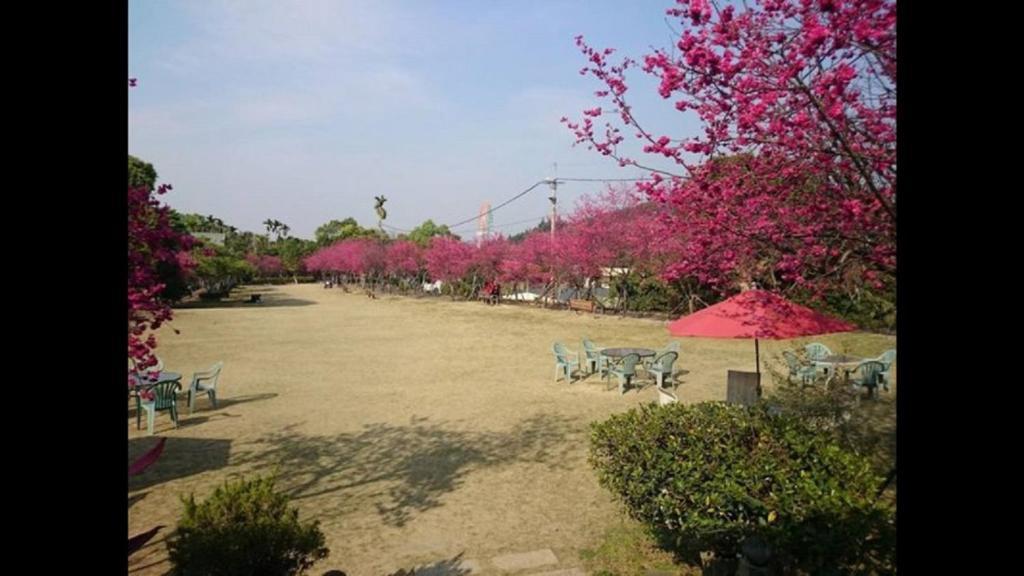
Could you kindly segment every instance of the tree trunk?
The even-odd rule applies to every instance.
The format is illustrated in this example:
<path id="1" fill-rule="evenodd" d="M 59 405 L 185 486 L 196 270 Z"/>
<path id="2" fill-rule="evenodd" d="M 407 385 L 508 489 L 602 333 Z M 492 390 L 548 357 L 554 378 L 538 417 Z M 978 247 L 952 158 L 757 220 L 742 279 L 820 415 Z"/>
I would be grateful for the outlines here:
<path id="1" fill-rule="evenodd" d="M 542 306 L 542 307 L 546 308 L 545 298 L 554 286 L 554 282 L 547 284 L 544 290 L 538 297 L 537 301 L 538 305 Z"/>

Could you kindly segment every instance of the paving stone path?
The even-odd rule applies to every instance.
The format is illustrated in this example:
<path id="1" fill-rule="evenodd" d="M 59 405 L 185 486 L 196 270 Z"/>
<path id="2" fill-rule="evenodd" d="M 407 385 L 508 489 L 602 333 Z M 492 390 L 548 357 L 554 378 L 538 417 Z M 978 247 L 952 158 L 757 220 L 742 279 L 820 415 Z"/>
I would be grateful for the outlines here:
<path id="1" fill-rule="evenodd" d="M 566 566 L 569 562 L 561 562 L 551 549 L 539 549 L 533 551 L 509 553 L 482 560 L 478 559 L 459 559 L 455 562 L 447 561 L 416 567 L 412 572 L 417 576 L 481 576 L 511 574 L 526 576 L 588 576 L 585 571 L 575 566 Z"/>

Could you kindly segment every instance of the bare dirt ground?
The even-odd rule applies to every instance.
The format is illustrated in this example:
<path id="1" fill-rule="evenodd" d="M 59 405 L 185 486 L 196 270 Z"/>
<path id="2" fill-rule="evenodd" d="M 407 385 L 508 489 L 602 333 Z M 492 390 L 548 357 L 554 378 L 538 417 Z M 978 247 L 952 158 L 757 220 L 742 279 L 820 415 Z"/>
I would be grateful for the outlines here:
<path id="1" fill-rule="evenodd" d="M 555 381 L 551 342 L 560 341 L 577 351 L 584 335 L 603 346 L 663 347 L 670 339 L 664 322 L 546 310 L 530 307 L 380 295 L 377 299 L 311 284 L 246 289 L 263 293 L 264 304 L 225 304 L 176 310 L 174 322 L 160 331 L 158 351 L 168 370 L 183 373 L 186 387 L 192 372 L 224 360 L 216 410 L 202 397 L 193 416 L 184 407 L 180 428 L 173 429 L 168 413 L 158 414 L 155 435 L 168 437 L 164 455 L 151 469 L 129 482 L 129 536 L 163 524 L 160 534 L 129 561 L 130 574 L 167 574 L 166 540 L 181 513 L 180 495 L 206 496 L 227 479 L 256 474 L 276 474 L 279 487 L 292 495 L 303 519 L 319 519 L 331 552 L 311 573 L 339 567 L 351 576 L 382 575 L 445 559 L 472 559 L 550 547 L 564 567 L 578 565 L 578 551 L 594 544 L 620 514 L 609 493 L 600 488 L 586 460 L 589 423 L 657 398 L 652 386 L 620 396 L 612 383 L 594 376 L 573 382 Z M 681 339 L 678 394 L 683 403 L 725 399 L 726 369 L 753 370 L 754 354 L 751 340 Z M 870 334 L 847 334 L 815 337 L 836 351 L 873 357 L 896 342 L 893 337 Z M 129 460 L 157 441 L 135 426 L 134 404 L 128 407 Z M 804 345 L 809 339 L 761 343 L 762 359 L 779 359 L 780 350 Z"/>

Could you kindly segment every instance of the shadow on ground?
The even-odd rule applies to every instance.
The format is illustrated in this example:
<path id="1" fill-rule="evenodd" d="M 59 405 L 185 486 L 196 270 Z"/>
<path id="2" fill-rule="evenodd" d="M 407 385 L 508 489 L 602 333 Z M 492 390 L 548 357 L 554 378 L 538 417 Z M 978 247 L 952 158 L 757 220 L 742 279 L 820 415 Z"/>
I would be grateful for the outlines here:
<path id="1" fill-rule="evenodd" d="M 217 410 L 231 407 L 240 404 L 257 401 L 268 400 L 278 397 L 278 393 L 262 393 L 258 394 L 253 394 L 217 399 Z M 197 401 L 197 406 L 196 411 L 199 412 L 201 408 L 208 411 L 212 406 L 204 394 Z"/>
<path id="2" fill-rule="evenodd" d="M 146 497 L 150 492 L 140 492 L 128 498 L 128 508 L 130 509 L 133 505 L 137 503 Z"/>
<path id="3" fill-rule="evenodd" d="M 167 437 L 165 447 L 159 459 L 143 473 L 129 479 L 129 491 L 139 491 L 169 481 L 225 467 L 228 463 L 232 439 L 214 439 Z M 129 463 L 153 447 L 158 440 L 157 436 L 129 439 Z M 134 495 L 135 503 L 145 495 Z"/>
<path id="4" fill-rule="evenodd" d="M 469 567 L 463 566 L 462 561 L 463 552 L 450 559 L 443 560 L 427 565 L 417 566 L 409 570 L 401 569 L 387 576 L 463 576 L 468 575 L 471 571 Z"/>
<path id="5" fill-rule="evenodd" d="M 233 464 L 277 475 L 280 487 L 297 499 L 333 494 L 345 496 L 340 498 L 324 498 L 320 510 L 326 514 L 338 514 L 367 502 L 376 508 L 383 522 L 392 526 L 403 526 L 415 515 L 441 505 L 442 496 L 457 489 L 469 473 L 482 468 L 529 462 L 555 468 L 566 468 L 565 458 L 585 433 L 585 427 L 558 415 L 541 414 L 523 420 L 507 431 L 467 431 L 425 418 L 413 417 L 408 425 L 376 424 L 366 425 L 361 432 L 322 436 L 301 434 L 292 426 L 270 434 L 245 447 L 233 460 Z"/>
<path id="6" fill-rule="evenodd" d="M 218 398 L 216 410 L 204 392 L 196 401 L 194 413 L 189 414 L 187 395 L 183 393 L 178 400 L 179 420 L 179 427 L 186 427 L 200 424 L 213 418 L 238 417 L 225 412 L 220 411 L 230 407 L 250 402 L 273 399 L 277 397 L 278 393 L 266 393 L 245 395 L 228 398 Z M 138 416 L 135 400 L 129 399 L 128 420 L 134 420 L 138 430 L 146 427 L 146 414 L 143 410 L 141 421 Z M 162 411 L 157 415 L 154 425 L 154 432 L 159 434 L 161 426 L 171 420 L 168 411 Z"/>
<path id="7" fill-rule="evenodd" d="M 296 298 L 288 298 L 276 297 L 273 295 L 263 295 L 261 302 L 255 303 L 250 301 L 246 298 L 231 297 L 218 300 L 197 300 L 188 302 L 184 302 L 174 305 L 174 309 L 196 309 L 219 308 L 244 308 L 255 309 L 262 308 L 308 306 L 316 304 L 316 301 Z"/>
<path id="8" fill-rule="evenodd" d="M 169 527 L 163 527 L 156 537 L 148 542 L 128 558 L 128 574 L 138 573 L 156 566 L 164 565 L 167 569 L 161 574 L 169 574 L 171 568 L 166 552 L 167 541 L 172 531 Z"/>

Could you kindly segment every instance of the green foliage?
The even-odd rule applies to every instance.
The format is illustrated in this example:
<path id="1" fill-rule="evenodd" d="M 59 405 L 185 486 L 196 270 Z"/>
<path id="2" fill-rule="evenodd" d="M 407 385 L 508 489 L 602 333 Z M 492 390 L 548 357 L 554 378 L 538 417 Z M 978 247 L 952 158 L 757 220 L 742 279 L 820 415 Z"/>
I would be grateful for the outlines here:
<path id="1" fill-rule="evenodd" d="M 432 220 L 428 219 L 419 226 L 410 231 L 406 238 L 411 241 L 424 248 L 429 246 L 432 238 L 439 236 L 446 236 L 458 238 L 455 234 L 451 233 L 447 225 L 436 225 Z"/>
<path id="2" fill-rule="evenodd" d="M 623 518 L 620 524 L 609 527 L 595 546 L 581 551 L 580 557 L 588 573 L 598 576 L 602 575 L 615 576 L 646 576 L 652 573 L 668 576 L 700 576 L 701 570 L 676 563 L 672 554 L 659 548 L 657 539 L 646 526 L 629 519 Z"/>
<path id="3" fill-rule="evenodd" d="M 220 233 L 227 233 L 235 231 L 235 228 L 227 224 L 222 220 L 212 215 L 203 215 L 196 213 L 181 213 L 175 212 L 172 216 L 173 220 L 183 226 L 186 231 L 190 233 L 201 233 L 205 232 Z"/>
<path id="4" fill-rule="evenodd" d="M 128 157 L 128 188 L 134 188 L 140 186 L 146 186 L 151 192 L 155 187 L 158 175 L 153 165 L 130 155 Z"/>
<path id="5" fill-rule="evenodd" d="M 226 248 L 210 244 L 201 247 L 193 252 L 196 265 L 194 275 L 198 282 L 200 287 L 206 289 L 208 293 L 218 296 L 227 294 L 234 286 L 250 278 L 255 274 L 255 270 L 250 263 L 234 255 Z"/>
<path id="6" fill-rule="evenodd" d="M 887 332 L 894 332 L 896 328 L 896 289 L 894 281 L 883 281 L 881 288 L 868 288 L 855 274 L 845 281 L 844 285 L 824 294 L 824 298 L 816 298 L 810 291 L 797 289 L 786 295 L 793 301 L 822 311 L 827 314 L 843 318 L 863 329 Z"/>
<path id="7" fill-rule="evenodd" d="M 680 293 L 676 287 L 656 277 L 644 277 L 634 273 L 620 275 L 613 278 L 610 287 L 610 296 L 620 299 L 624 296 L 626 305 L 629 310 L 646 312 L 651 311 L 665 311 L 674 309 L 679 303 L 681 299 Z"/>
<path id="8" fill-rule="evenodd" d="M 364 228 L 353 218 L 350 217 L 343 220 L 333 220 L 318 227 L 315 232 L 315 239 L 316 245 L 321 247 L 330 245 L 349 238 L 368 237 L 382 238 L 383 236 L 379 230 Z"/>
<path id="9" fill-rule="evenodd" d="M 302 268 L 302 260 L 316 250 L 317 244 L 313 241 L 292 237 L 284 237 L 274 244 L 274 252 L 281 258 L 283 266 L 286 272 L 293 275 L 298 273 Z"/>
<path id="10" fill-rule="evenodd" d="M 541 231 L 550 231 L 550 218 L 544 217 L 537 225 L 533 227 L 508 237 L 508 240 L 512 243 L 521 243 L 526 237 L 534 232 Z"/>
<path id="11" fill-rule="evenodd" d="M 249 481 L 243 480 L 218 487 L 210 498 L 197 504 L 194 494 L 182 499 L 184 508 L 175 538 L 167 544 L 174 575 L 231 576 L 279 576 L 300 574 L 329 554 L 317 521 L 303 524 L 298 521 L 298 509 L 288 507 L 288 496 L 274 492 L 274 480 L 257 478 Z"/>
<path id="12" fill-rule="evenodd" d="M 225 247 L 229 253 L 238 258 L 244 258 L 248 253 L 263 254 L 268 254 L 271 245 L 267 237 L 248 231 L 230 232 L 225 237 Z"/>
<path id="13" fill-rule="evenodd" d="M 770 408 L 798 419 L 806 426 L 816 433 L 828 436 L 842 448 L 866 455 L 870 460 L 877 474 L 886 474 L 896 465 L 896 402 L 888 398 L 869 401 L 862 400 L 863 392 L 843 384 L 841 378 L 828 383 L 819 381 L 813 385 L 804 385 L 798 381 L 789 382 L 784 374 L 773 374 L 773 380 L 779 383 L 765 401 Z"/>
<path id="14" fill-rule="evenodd" d="M 684 556 L 707 550 L 722 558 L 735 556 L 743 539 L 757 535 L 772 545 L 781 568 L 818 573 L 828 568 L 853 573 L 886 573 L 894 569 L 895 529 L 893 510 L 887 501 L 876 501 L 875 492 L 882 481 L 866 458 L 838 446 L 828 435 L 820 435 L 789 415 L 771 416 L 764 407 L 750 409 L 716 402 L 693 405 L 643 406 L 593 425 L 591 459 L 601 483 L 621 499 L 632 516 L 654 528 Z"/>
<path id="15" fill-rule="evenodd" d="M 828 295 L 825 300 L 825 307 L 828 312 L 852 322 L 861 328 L 891 332 L 896 330 L 896 295 L 894 289 L 880 292 L 863 289 L 852 294 L 838 293 Z"/>

